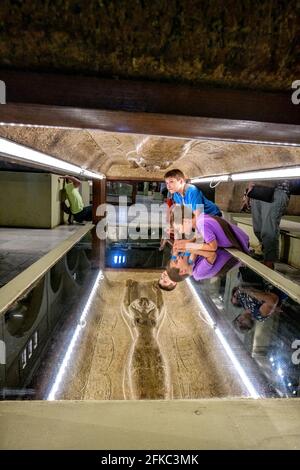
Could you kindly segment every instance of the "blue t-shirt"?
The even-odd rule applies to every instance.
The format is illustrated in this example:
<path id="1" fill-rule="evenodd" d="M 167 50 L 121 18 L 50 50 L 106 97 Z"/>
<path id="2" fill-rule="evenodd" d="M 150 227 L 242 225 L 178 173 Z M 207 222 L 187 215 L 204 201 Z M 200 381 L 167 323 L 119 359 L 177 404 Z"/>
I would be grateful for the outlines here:
<path id="1" fill-rule="evenodd" d="M 203 205 L 204 213 L 210 215 L 220 215 L 220 210 L 217 205 L 205 197 L 201 190 L 194 185 L 189 184 L 185 192 L 184 196 L 177 192 L 173 193 L 173 200 L 175 204 L 186 205 L 191 205 L 193 211 L 197 210 L 197 205 Z"/>

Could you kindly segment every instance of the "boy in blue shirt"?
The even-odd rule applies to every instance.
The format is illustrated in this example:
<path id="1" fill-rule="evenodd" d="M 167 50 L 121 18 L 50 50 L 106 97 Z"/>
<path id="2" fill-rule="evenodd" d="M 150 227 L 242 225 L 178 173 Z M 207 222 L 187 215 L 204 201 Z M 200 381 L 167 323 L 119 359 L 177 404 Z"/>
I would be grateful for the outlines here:
<path id="1" fill-rule="evenodd" d="M 220 210 L 217 205 L 205 197 L 201 190 L 194 185 L 186 183 L 185 175 L 179 169 L 175 169 L 167 172 L 164 177 L 168 191 L 172 194 L 172 198 L 175 204 L 182 205 L 190 205 L 193 212 L 197 217 L 196 211 L 198 205 L 203 205 L 203 212 L 209 215 L 222 217 L 222 214 Z M 200 209 L 198 206 L 198 210 Z"/>

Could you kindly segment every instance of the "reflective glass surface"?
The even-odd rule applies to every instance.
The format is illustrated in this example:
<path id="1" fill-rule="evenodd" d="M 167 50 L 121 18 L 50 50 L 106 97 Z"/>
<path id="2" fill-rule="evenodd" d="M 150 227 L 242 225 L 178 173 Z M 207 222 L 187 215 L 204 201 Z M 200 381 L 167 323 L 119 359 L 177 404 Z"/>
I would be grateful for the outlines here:
<path id="1" fill-rule="evenodd" d="M 284 292 L 283 288 L 278 288 L 249 268 L 231 256 L 227 257 L 227 264 L 221 263 L 219 273 L 213 277 L 192 283 L 197 293 L 204 303 L 215 323 L 222 331 L 238 359 L 253 377 L 257 384 L 258 389 L 261 396 L 284 397 L 299 397 L 300 357 L 300 305 L 294 301 Z M 218 250 L 219 259 L 225 254 L 223 250 Z"/>

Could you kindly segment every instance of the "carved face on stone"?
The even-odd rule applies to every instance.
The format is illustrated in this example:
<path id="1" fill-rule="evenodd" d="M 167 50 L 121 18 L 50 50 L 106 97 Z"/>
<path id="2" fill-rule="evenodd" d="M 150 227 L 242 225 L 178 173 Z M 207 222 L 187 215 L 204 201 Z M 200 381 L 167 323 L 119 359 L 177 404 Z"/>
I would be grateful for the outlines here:
<path id="1" fill-rule="evenodd" d="M 156 322 L 156 315 L 157 309 L 156 305 L 152 301 L 145 297 L 143 297 L 133 301 L 131 304 L 134 314 L 134 324 L 137 325 L 151 326 L 155 326 Z"/>
<path id="2" fill-rule="evenodd" d="M 144 135 L 136 146 L 136 149 L 129 152 L 128 151 L 127 158 L 131 168 L 142 168 L 149 172 L 154 172 L 167 169 L 177 160 L 185 154 L 186 148 L 188 141 L 184 139 L 172 139 L 161 137 L 145 136 Z"/>

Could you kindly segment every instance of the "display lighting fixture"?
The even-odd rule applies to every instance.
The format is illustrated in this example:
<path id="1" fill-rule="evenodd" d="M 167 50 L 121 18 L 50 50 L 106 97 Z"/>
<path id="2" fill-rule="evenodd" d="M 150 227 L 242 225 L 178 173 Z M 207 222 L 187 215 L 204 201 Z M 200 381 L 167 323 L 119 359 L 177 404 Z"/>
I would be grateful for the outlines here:
<path id="1" fill-rule="evenodd" d="M 241 181 L 264 180 L 298 178 L 300 177 L 300 165 L 295 167 L 290 167 L 271 169 L 252 171 L 222 175 L 218 175 L 206 177 L 192 178 L 190 183 L 214 183 L 236 181 Z"/>
<path id="2" fill-rule="evenodd" d="M 100 270 L 96 278 L 93 286 L 90 292 L 89 297 L 81 314 L 79 320 L 66 350 L 58 371 L 55 378 L 48 395 L 46 400 L 51 401 L 55 400 L 56 396 L 60 389 L 62 381 L 69 367 L 74 350 L 77 342 L 83 331 L 86 328 L 88 316 L 90 312 L 91 306 L 94 299 L 97 291 L 103 278 L 103 274 L 101 270 Z"/>
<path id="3" fill-rule="evenodd" d="M 105 178 L 105 175 L 88 170 L 38 151 L 0 137 L 0 155 L 6 158 L 8 158 L 31 164 L 35 164 L 41 167 L 55 170 L 67 174 L 73 174 L 90 179 L 101 179 Z"/>
<path id="4" fill-rule="evenodd" d="M 214 183 L 223 182 L 228 182 L 230 179 L 230 175 L 216 175 L 218 176 L 208 177 L 203 177 L 196 178 L 191 180 L 192 183 L 207 183 L 216 182 Z"/>
<path id="5" fill-rule="evenodd" d="M 263 170 L 247 172 L 238 173 L 234 173 L 230 176 L 232 181 L 244 181 L 255 180 L 264 179 L 262 180 L 271 179 L 285 179 L 299 177 L 300 175 L 300 166 L 295 167 L 289 167 Z"/>

